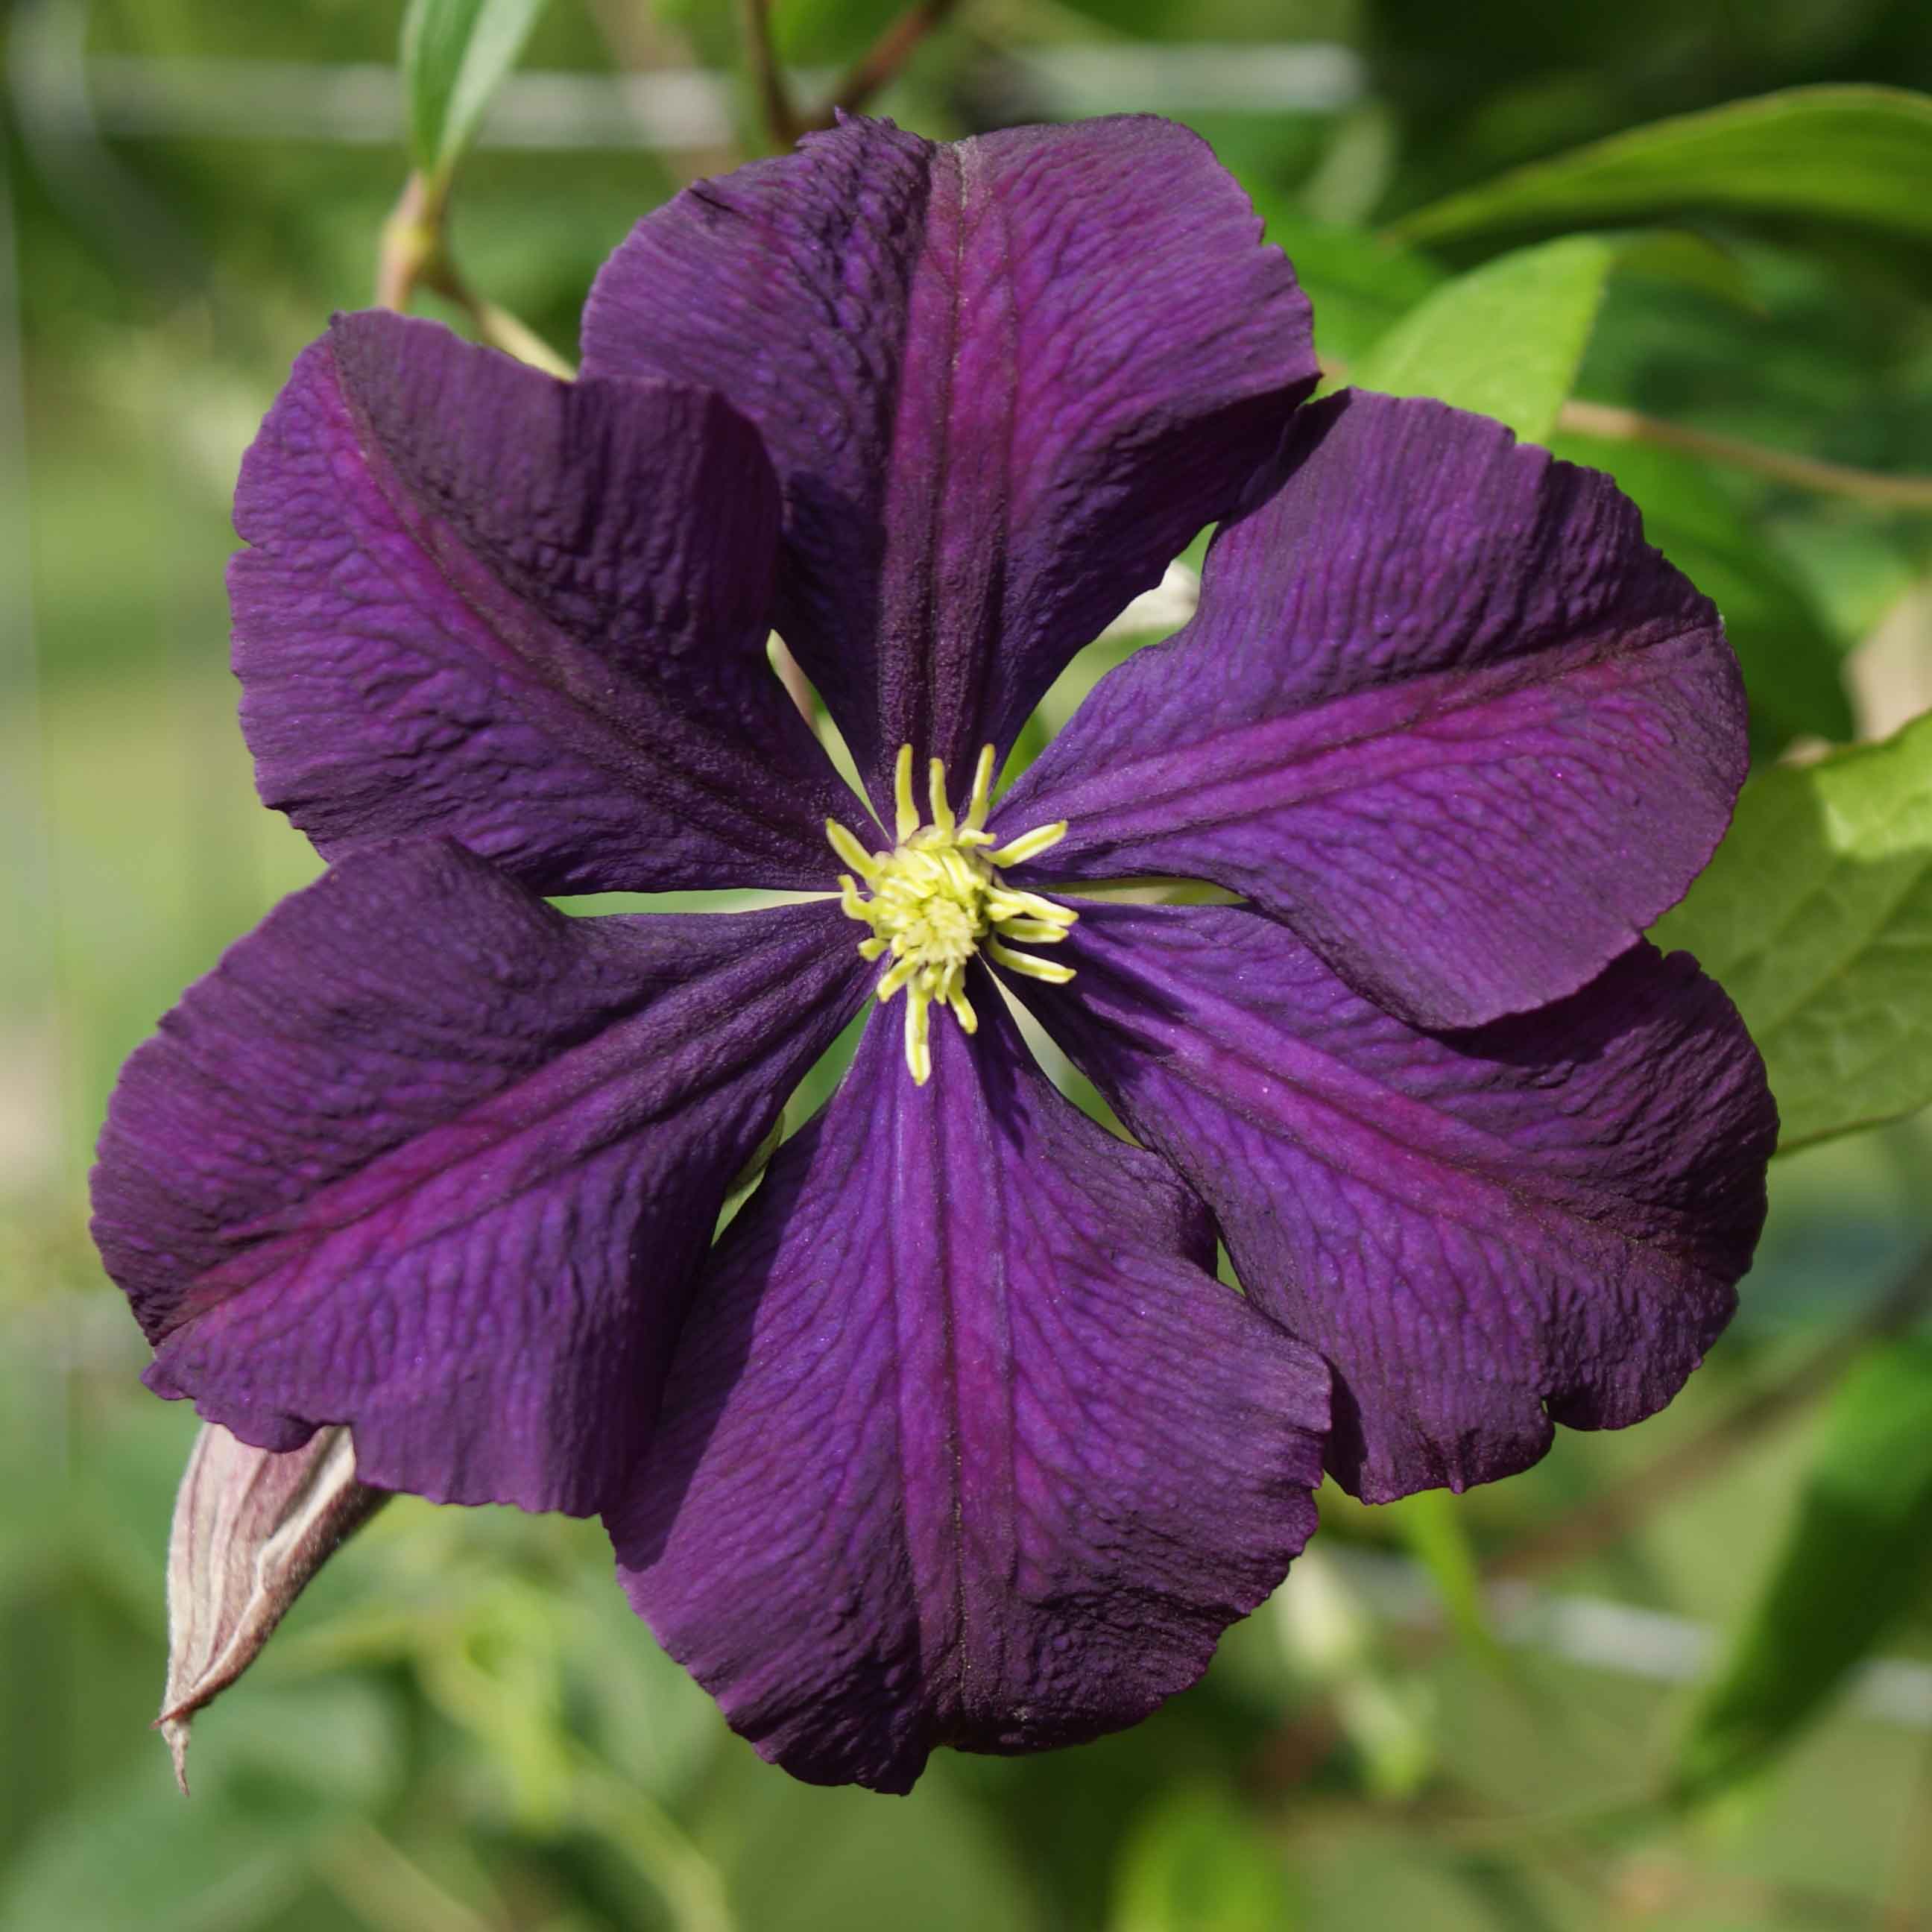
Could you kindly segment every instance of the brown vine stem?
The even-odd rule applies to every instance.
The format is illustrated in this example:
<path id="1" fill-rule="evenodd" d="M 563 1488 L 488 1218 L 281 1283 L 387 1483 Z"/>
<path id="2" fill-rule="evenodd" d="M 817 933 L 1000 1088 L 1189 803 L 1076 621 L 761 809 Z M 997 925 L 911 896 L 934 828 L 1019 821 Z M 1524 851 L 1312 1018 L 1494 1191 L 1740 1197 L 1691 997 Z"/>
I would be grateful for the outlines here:
<path id="1" fill-rule="evenodd" d="M 773 146 L 782 151 L 790 148 L 804 130 L 776 52 L 772 28 L 772 0 L 741 0 L 740 14 L 746 57 L 757 92 L 767 134 Z"/>
<path id="2" fill-rule="evenodd" d="M 1865 1348 L 1908 1329 L 1932 1300 L 1932 1246 L 1922 1252 L 1888 1294 L 1861 1320 L 1804 1360 L 1783 1378 L 1761 1390 L 1701 1433 L 1662 1455 L 1638 1472 L 1502 1551 L 1483 1565 L 1486 1580 L 1523 1576 L 1559 1567 L 1613 1544 L 1664 1502 L 1715 1474 L 1784 1418 L 1826 1392 L 1848 1364 Z"/>
<path id="3" fill-rule="evenodd" d="M 1558 428 L 1610 440 L 1640 442 L 1736 466 L 1804 489 L 1852 497 L 1880 508 L 1932 510 L 1932 476 L 1888 475 L 1815 459 L 1690 428 L 1630 409 L 1572 398 L 1562 405 L 1558 416 Z"/>
<path id="4" fill-rule="evenodd" d="M 899 75 L 916 49 L 951 14 L 957 0 L 922 0 L 890 25 L 838 82 L 825 106 L 810 124 L 820 129 L 832 127 L 839 112 L 857 112 Z"/>

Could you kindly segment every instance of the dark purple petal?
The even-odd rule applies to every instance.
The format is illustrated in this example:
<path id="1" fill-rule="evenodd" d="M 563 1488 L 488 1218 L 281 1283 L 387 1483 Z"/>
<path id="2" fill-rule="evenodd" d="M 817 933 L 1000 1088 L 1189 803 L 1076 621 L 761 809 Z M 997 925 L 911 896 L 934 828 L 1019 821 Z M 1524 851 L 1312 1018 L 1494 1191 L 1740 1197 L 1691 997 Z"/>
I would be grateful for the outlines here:
<path id="1" fill-rule="evenodd" d="M 1156 1160 L 1112 1138 L 1064 1102 L 1031 1065 L 982 974 L 977 1037 L 936 1022 L 930 1084 L 916 1088 L 905 1071 L 894 1010 L 870 1024 L 850 1077 L 827 1112 L 779 1153 L 759 1193 L 727 1234 L 676 1354 L 659 1430 L 631 1499 L 608 1519 L 632 1600 L 762 1754 L 805 1779 L 908 1790 L 936 1744 L 1007 1753 L 1082 1741 L 1135 1721 L 1200 1675 L 1222 1629 L 1271 1592 L 1312 1528 L 1328 1383 L 1320 1364 L 1204 1273 L 1214 1252 L 1204 1214 Z"/>
<path id="2" fill-rule="evenodd" d="M 376 312 L 343 316 L 301 357 L 244 463 L 236 502 L 236 527 L 251 546 L 230 568 L 242 718 L 265 801 L 287 812 L 327 855 L 399 833 L 450 835 L 544 892 L 745 885 L 818 888 L 832 874 L 822 830 L 827 814 L 865 821 L 771 672 L 765 655 L 778 521 L 776 487 L 755 431 L 716 396 L 666 382 L 561 382 L 427 323 Z"/>
<path id="3" fill-rule="evenodd" d="M 1541 1456 L 1556 1420 L 1576 1427 L 1623 1426 L 1667 1402 L 1727 1322 L 1762 1222 L 1776 1118 L 1759 1056 L 1730 1004 L 1688 956 L 1634 946 L 1583 992 L 1535 1012 L 1452 1036 L 1420 1034 L 1357 995 L 1280 925 L 1244 908 L 1088 906 L 1057 956 L 1077 969 L 1070 986 L 1014 986 L 1142 1139 L 1168 1158 L 1210 1206 L 1250 1298 L 1329 1360 L 1336 1382 L 1330 1469 L 1368 1501 L 1512 1474 Z"/>
<path id="4" fill-rule="evenodd" d="M 996 814 L 996 828 L 1070 819 L 1070 832 L 1034 872 L 1078 879 L 1172 872 L 1219 882 L 1288 922 L 1357 988 L 1420 1026 L 1472 1025 L 1577 990 L 1682 896 L 1722 836 L 1748 760 L 1742 685 L 1713 606 L 1642 540 L 1640 514 L 1606 478 L 1516 443 L 1502 425 L 1433 404 L 1348 392 L 1302 412 L 1288 440 L 1286 480 L 1264 506 L 1219 534 L 1208 557 L 1199 615 L 1177 639 L 1137 654 L 1102 682 Z"/>
<path id="5" fill-rule="evenodd" d="M 723 1198 L 801 1075 L 862 998 L 866 978 L 832 902 L 753 914 L 570 920 L 453 844 L 413 841 L 356 854 L 284 904 L 194 988 L 126 1066 L 111 1105 L 94 1178 L 95 1238 L 158 1352 L 148 1381 L 259 1448 L 290 1450 L 322 1424 L 350 1424 L 362 1479 L 440 1500 L 594 1511 L 640 1452 L 677 1327 Z"/>
<path id="6" fill-rule="evenodd" d="M 787 511 L 778 626 L 836 716 L 884 812 L 898 746 L 960 766 L 986 740 L 1008 741 L 1061 667 L 1208 521 L 1226 514 L 1316 376 L 1306 301 L 1240 191 L 1196 135 L 1159 118 L 1136 117 L 1014 129 L 938 146 L 880 122 L 850 119 L 789 154 L 692 188 L 642 222 L 603 271 L 585 313 L 585 368 L 594 375 L 667 375 L 719 389 L 759 426 L 778 468 Z"/>

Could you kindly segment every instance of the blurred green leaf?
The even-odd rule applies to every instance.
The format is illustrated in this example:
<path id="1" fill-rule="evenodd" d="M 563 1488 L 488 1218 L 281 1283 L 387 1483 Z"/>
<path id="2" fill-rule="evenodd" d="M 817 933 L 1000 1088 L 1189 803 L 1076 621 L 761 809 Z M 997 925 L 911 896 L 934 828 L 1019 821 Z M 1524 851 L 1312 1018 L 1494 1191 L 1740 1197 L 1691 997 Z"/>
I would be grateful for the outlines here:
<path id="1" fill-rule="evenodd" d="M 1378 1797 L 1400 1800 L 1412 1798 L 1435 1773 L 1439 1757 L 1433 1696 L 1415 1672 L 1397 1671 L 1384 1659 L 1372 1611 L 1332 1558 L 1318 1547 L 1304 1552 L 1296 1564 L 1294 1588 L 1277 1591 L 1268 1607 L 1289 1667 L 1324 1690 L 1331 1700 L 1335 1717 L 1358 1760 L 1364 1784 Z"/>
<path id="2" fill-rule="evenodd" d="M 1210 1785 L 1183 1786 L 1164 1796 L 1137 1820 L 1120 1853 L 1108 1932 L 1286 1932 L 1304 1920 L 1290 1892 L 1282 1862 L 1261 1837 L 1254 1820 L 1231 1794 Z"/>
<path id="3" fill-rule="evenodd" d="M 400 62 L 406 98 L 410 146 L 416 166 L 428 177 L 446 180 L 466 151 L 493 94 L 516 63 L 543 8 L 544 0 L 412 0 L 401 30 Z"/>
<path id="4" fill-rule="evenodd" d="M 918 1928 L 918 1932 L 1038 1932 L 1046 1923 L 1012 1840 L 998 1832 L 994 1814 L 970 1797 L 968 1780 L 948 1753 L 936 1755 L 910 1800 L 896 1803 L 854 1786 L 818 1787 L 774 1772 L 740 1739 L 729 1740 L 698 1795 L 691 1829 L 699 1847 L 727 1876 L 737 1924 L 748 1932 L 855 1932 L 855 1928 Z"/>
<path id="5" fill-rule="evenodd" d="M 1520 169 L 1429 206 L 1394 224 L 1394 232 L 1406 240 L 1431 242 L 1502 230 L 1626 218 L 1656 218 L 1696 209 L 1840 219 L 1932 241 L 1932 97 L 1881 86 L 1799 87 L 1654 123 Z"/>
<path id="6" fill-rule="evenodd" d="M 1659 944 L 1688 947 L 1726 986 L 1764 1054 L 1782 1118 L 1782 1150 L 1894 1117 L 1932 1102 L 1932 715 L 1880 744 L 1844 749 L 1809 766 L 1765 770 L 1748 782 L 1731 832 L 1686 900 L 1655 928 Z"/>
<path id="7" fill-rule="evenodd" d="M 1581 235 L 1504 255 L 1443 286 L 1403 317 L 1351 371 L 1351 380 L 1366 388 L 1402 396 L 1427 396 L 1502 420 L 1525 441 L 1546 442 L 1574 382 L 1605 286 L 1622 244 L 1607 238 Z"/>
<path id="8" fill-rule="evenodd" d="M 779 58 L 788 64 L 845 63 L 860 56 L 905 9 L 904 0 L 779 0 L 773 11 L 773 38 Z"/>
<path id="9" fill-rule="evenodd" d="M 86 1928 L 86 1932 L 245 1932 L 245 1928 L 272 1927 L 304 1881 L 308 1838 L 281 1819 L 255 1819 L 218 1792 L 185 1802 L 175 1790 L 158 1750 L 148 1775 L 90 1792 L 32 1840 L 0 1886 L 0 1932 L 51 1932 L 53 1928 Z"/>
<path id="10" fill-rule="evenodd" d="M 1417 1492 L 1392 1507 L 1397 1527 L 1413 1552 L 1430 1573 L 1452 1627 L 1463 1646 L 1488 1669 L 1506 1670 L 1509 1662 L 1493 1630 L 1484 1592 L 1480 1569 L 1459 1500 L 1444 1490 Z"/>
<path id="11" fill-rule="evenodd" d="M 1700 238 L 1683 232 L 1638 230 L 1628 233 L 1570 236 L 1508 254 L 1432 289 L 1356 361 L 1349 379 L 1364 388 L 1398 395 L 1426 395 L 1503 420 L 1525 441 L 1548 443 L 1562 406 L 1572 392 L 1612 274 L 1625 272 L 1678 283 L 1739 304 L 1749 300 L 1741 268 L 1730 256 Z M 1396 258 L 1412 265 L 1422 259 L 1410 255 Z"/>
<path id="12" fill-rule="evenodd" d="M 1841 1381 L 1824 1423 L 1823 1437 L 1807 1476 L 1797 1522 L 1772 1576 L 1717 1681 L 1701 1701 L 1678 1758 L 1673 1785 L 1679 1797 L 1696 1802 L 1718 1796 L 1768 1762 L 1834 1694 L 1917 1592 L 1932 1564 L 1932 1340 L 1921 1337 L 1886 1343 L 1865 1356 Z"/>
<path id="13" fill-rule="evenodd" d="M 1760 751 L 1774 753 L 1796 736 L 1810 734 L 1840 742 L 1853 736 L 1854 722 L 1840 673 L 1840 652 L 1804 584 L 1780 562 L 1771 540 L 1712 476 L 1707 466 L 1682 454 L 1638 443 L 1564 434 L 1551 445 L 1561 456 L 1610 472 L 1643 511 L 1646 536 L 1717 604 L 1742 669 L 1751 706 L 1754 741 Z"/>

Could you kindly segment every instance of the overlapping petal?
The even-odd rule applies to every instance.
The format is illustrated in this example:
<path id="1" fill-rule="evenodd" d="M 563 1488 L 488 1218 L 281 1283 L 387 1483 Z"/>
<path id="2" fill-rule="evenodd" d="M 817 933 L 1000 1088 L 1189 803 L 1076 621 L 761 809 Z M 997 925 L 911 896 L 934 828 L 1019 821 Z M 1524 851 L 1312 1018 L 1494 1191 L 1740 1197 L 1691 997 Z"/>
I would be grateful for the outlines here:
<path id="1" fill-rule="evenodd" d="M 1166 1156 L 1210 1206 L 1250 1298 L 1328 1360 L 1336 1378 L 1329 1468 L 1353 1492 L 1375 1502 L 1439 1484 L 1457 1486 L 1519 1471 L 1543 1454 L 1555 1420 L 1581 1427 L 1624 1426 L 1666 1402 L 1726 1322 L 1761 1226 L 1776 1120 L 1760 1058 L 1731 1005 L 1688 957 L 1634 946 L 1582 992 L 1533 1013 L 1452 1035 L 1420 1033 L 1356 994 L 1281 926 L 1249 909 L 1088 905 L 1059 956 L 1078 969 L 1071 986 L 1016 988 L 1142 1139 Z"/>
<path id="2" fill-rule="evenodd" d="M 1306 301 L 1240 191 L 1196 135 L 1163 120 L 1133 117 L 1003 131 L 938 146 L 881 122 L 850 119 L 787 155 L 692 188 L 642 222 L 602 273 L 585 314 L 585 368 L 596 375 L 667 375 L 719 389 L 759 426 L 784 488 L 786 542 L 778 624 L 837 717 L 882 810 L 890 808 L 891 762 L 902 742 L 958 769 L 985 740 L 1007 741 L 1058 671 L 1204 523 L 1226 514 L 1316 376 Z"/>
<path id="3" fill-rule="evenodd" d="M 377 312 L 344 316 L 301 357 L 244 463 L 235 513 L 248 549 L 231 566 L 236 670 L 261 792 L 332 855 L 391 835 L 448 834 L 546 892 L 746 885 L 812 889 L 826 883 L 823 820 L 856 810 L 771 672 L 764 653 L 779 514 L 776 484 L 755 431 L 716 395 L 668 382 L 561 382 L 429 324 Z"/>
<path id="4" fill-rule="evenodd" d="M 1076 1742 L 1132 1722 L 1200 1674 L 1223 1627 L 1266 1597 L 1312 1528 L 1328 1381 L 1321 1363 L 1211 1278 L 1212 1238 L 1199 1207 L 1154 1157 L 1113 1139 L 1064 1102 L 1030 1064 L 982 974 L 977 1036 L 937 1028 L 929 1085 L 907 1078 L 890 1011 L 870 1024 L 850 1079 L 823 1115 L 779 1152 L 759 1193 L 726 1234 L 678 1350 L 660 1425 L 634 1496 L 608 1517 L 632 1601 L 761 1752 L 808 1780 L 908 1789 L 935 1744 L 1005 1752 Z"/>
<path id="5" fill-rule="evenodd" d="M 124 1070 L 103 1136 L 94 1183 L 96 1239 L 158 1352 L 148 1381 L 258 1447 L 290 1449 L 324 1423 L 352 1424 L 362 1480 L 444 1500 L 592 1512 L 639 1453 L 678 1324 L 726 1190 L 772 1123 L 796 1078 L 854 1010 L 865 988 L 832 904 L 751 914 L 571 920 L 452 842 L 412 840 L 353 854 L 280 907 L 188 994 Z"/>
<path id="6" fill-rule="evenodd" d="M 1514 442 L 1502 425 L 1433 404 L 1348 392 L 1303 410 L 1289 435 L 1281 484 L 1263 506 L 1219 534 L 1209 555 L 1198 616 L 1175 640 L 1136 654 L 1100 685 L 996 814 L 996 829 L 1068 818 L 1071 831 L 1037 870 L 1073 879 L 1178 872 L 1229 886 L 1288 922 L 1357 988 L 1420 1026 L 1469 1026 L 1576 991 L 1683 893 L 1724 833 L 1748 760 L 1743 690 L 1714 607 L 1642 540 L 1640 514 L 1607 478 Z"/>

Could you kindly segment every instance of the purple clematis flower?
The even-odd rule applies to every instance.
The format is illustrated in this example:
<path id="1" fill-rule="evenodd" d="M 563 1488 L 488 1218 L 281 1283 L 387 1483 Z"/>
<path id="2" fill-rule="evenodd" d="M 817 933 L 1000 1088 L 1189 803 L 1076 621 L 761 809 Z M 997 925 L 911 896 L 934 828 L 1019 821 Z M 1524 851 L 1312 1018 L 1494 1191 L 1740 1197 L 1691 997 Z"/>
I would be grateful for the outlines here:
<path id="1" fill-rule="evenodd" d="M 1185 130 L 1130 118 L 935 145 L 863 120 L 685 194 L 640 224 L 596 284 L 574 385 L 387 314 L 347 316 L 302 356 L 244 467 L 232 582 L 243 718 L 264 796 L 310 833 L 332 865 L 233 948 L 130 1060 L 111 1106 L 95 1182 L 99 1244 L 157 1350 L 148 1383 L 268 1449 L 350 1424 L 363 1480 L 442 1500 L 604 1514 L 634 1605 L 762 1752 L 806 1778 L 908 1789 L 936 1744 L 1006 1752 L 1081 1740 L 1132 1722 L 1199 1676 L 1222 1630 L 1274 1588 L 1310 1532 L 1322 1468 L 1371 1501 L 1521 1470 L 1565 1424 L 1625 1425 L 1667 1402 L 1724 1324 L 1760 1227 L 1774 1118 L 1756 1053 L 1720 991 L 1640 938 L 1708 858 L 1745 767 L 1744 697 L 1713 607 L 1654 551 L 1612 484 L 1444 406 L 1346 392 L 1316 404 L 1308 304 L 1234 184 Z M 1196 618 L 1105 679 L 1054 744 L 997 801 L 992 774 L 1054 676 L 1205 523 L 1219 520 Z M 876 992 L 850 1074 L 714 1245 L 720 1208 L 802 1076 Z M 823 896 L 753 913 L 566 917 L 544 895 L 704 886 L 788 888 Z M 878 816 L 841 783 L 767 664 L 775 622 L 844 733 Z M 998 980 L 1095 1082 L 1139 1145 L 1078 1112 L 1033 1064 Z M 1094 883 L 1151 873 L 1210 881 L 1238 903 L 1151 905 L 1080 896 Z M 1214 1278 L 1217 1233 L 1246 1293 Z"/>

